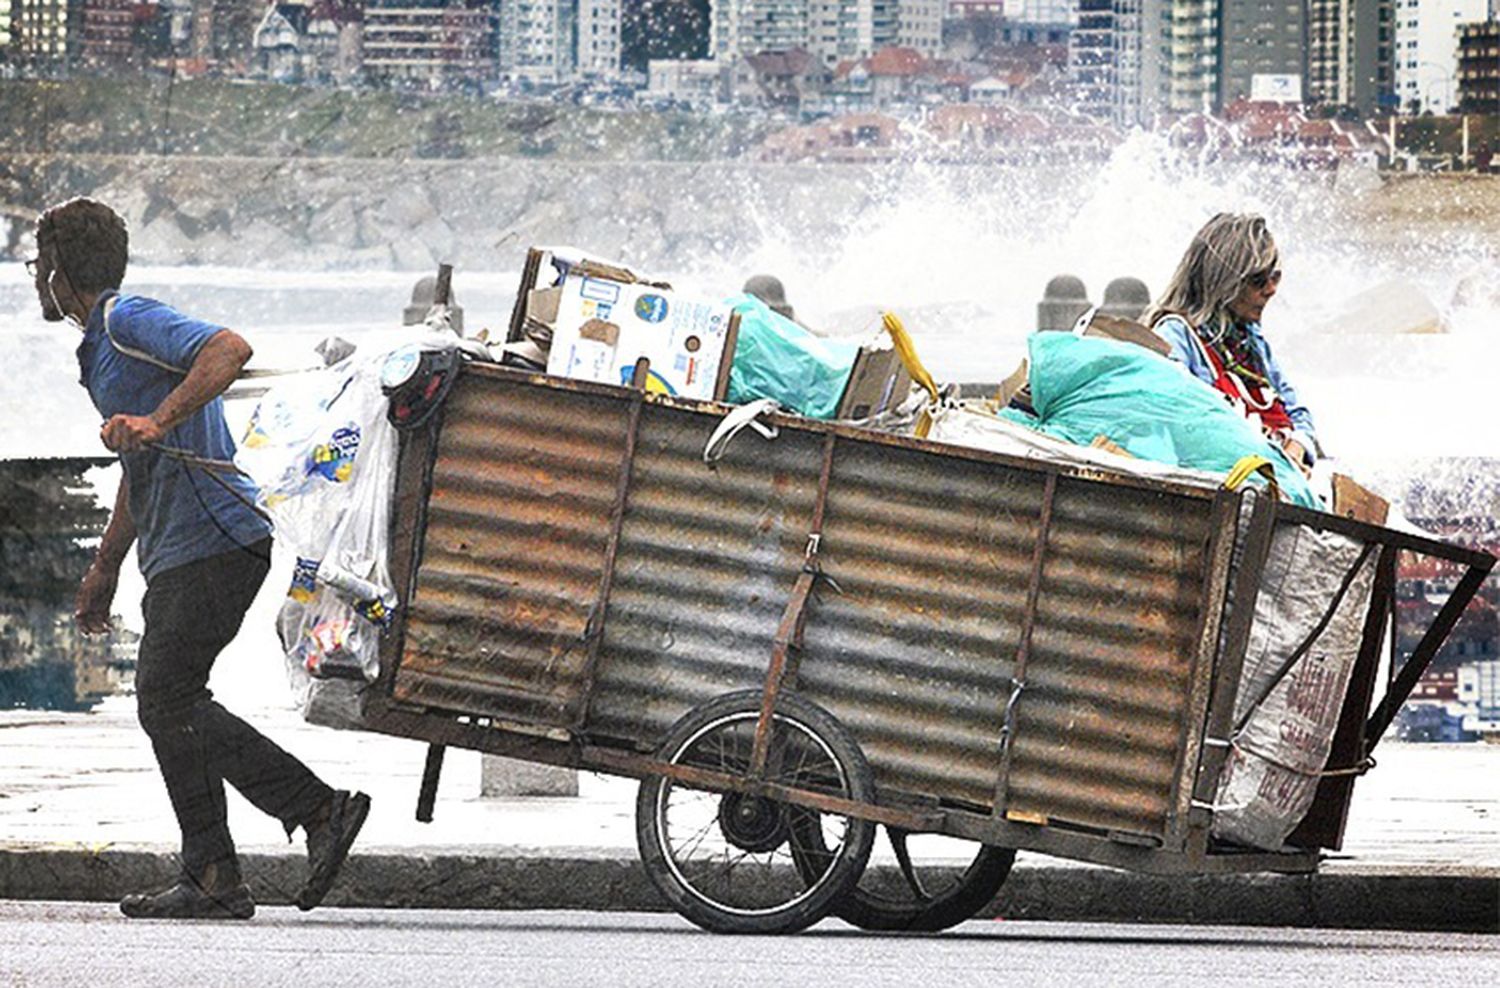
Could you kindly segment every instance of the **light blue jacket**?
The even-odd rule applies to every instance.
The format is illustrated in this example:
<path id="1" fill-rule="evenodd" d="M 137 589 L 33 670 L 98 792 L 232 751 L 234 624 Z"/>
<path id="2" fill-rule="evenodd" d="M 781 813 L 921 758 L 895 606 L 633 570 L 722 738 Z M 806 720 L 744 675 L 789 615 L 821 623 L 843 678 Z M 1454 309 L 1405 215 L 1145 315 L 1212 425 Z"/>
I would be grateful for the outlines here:
<path id="1" fill-rule="evenodd" d="M 1243 324 L 1250 340 L 1265 367 L 1268 380 L 1283 403 L 1296 431 L 1307 439 L 1301 444 L 1311 452 L 1321 454 L 1310 410 L 1299 401 L 1296 391 L 1281 369 L 1257 323 Z M 1193 340 L 1193 330 L 1184 319 L 1176 315 L 1167 315 L 1156 322 L 1152 329 L 1171 346 L 1172 358 L 1183 364 L 1192 375 L 1212 385 L 1215 379 L 1215 372 L 1203 353 L 1203 349 Z"/>

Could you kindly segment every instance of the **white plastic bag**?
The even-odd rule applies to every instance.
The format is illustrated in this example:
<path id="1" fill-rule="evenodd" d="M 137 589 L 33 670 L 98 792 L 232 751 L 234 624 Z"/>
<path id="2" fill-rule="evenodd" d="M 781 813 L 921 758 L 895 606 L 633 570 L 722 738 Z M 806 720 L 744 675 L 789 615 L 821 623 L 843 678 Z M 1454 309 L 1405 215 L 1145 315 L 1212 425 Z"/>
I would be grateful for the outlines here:
<path id="1" fill-rule="evenodd" d="M 278 542 L 297 556 L 292 584 L 277 620 L 291 675 L 305 705 L 314 679 L 374 679 L 378 671 L 379 633 L 390 624 L 396 601 L 387 566 L 386 542 L 397 449 L 397 434 L 386 418 L 386 399 L 378 383 L 384 353 L 368 358 L 355 357 L 326 370 L 299 378 L 266 394 L 255 411 L 235 462 L 259 485 L 262 506 L 272 516 Z"/>

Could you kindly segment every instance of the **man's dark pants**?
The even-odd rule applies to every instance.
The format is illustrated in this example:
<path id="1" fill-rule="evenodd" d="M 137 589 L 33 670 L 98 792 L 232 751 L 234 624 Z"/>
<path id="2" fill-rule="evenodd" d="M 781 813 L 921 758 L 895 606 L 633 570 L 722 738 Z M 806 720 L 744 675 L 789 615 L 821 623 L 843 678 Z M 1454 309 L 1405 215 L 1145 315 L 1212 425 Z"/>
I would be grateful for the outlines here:
<path id="1" fill-rule="evenodd" d="M 161 572 L 149 580 L 143 603 L 145 630 L 138 651 L 136 686 L 140 722 L 151 740 L 182 834 L 182 859 L 188 874 L 201 880 L 208 865 L 215 865 L 220 879 L 239 880 L 234 844 L 228 829 L 223 782 L 229 782 L 260 810 L 282 821 L 288 834 L 311 818 L 334 792 L 303 764 L 214 700 L 207 684 L 214 661 L 236 634 L 269 569 L 271 539 Z"/>

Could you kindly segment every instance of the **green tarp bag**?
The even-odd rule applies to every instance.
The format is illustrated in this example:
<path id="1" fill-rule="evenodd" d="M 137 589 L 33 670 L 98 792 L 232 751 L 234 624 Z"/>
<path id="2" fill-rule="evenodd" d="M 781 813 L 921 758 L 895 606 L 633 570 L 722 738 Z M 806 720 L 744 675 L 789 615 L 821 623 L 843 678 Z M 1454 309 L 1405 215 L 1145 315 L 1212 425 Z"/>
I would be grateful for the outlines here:
<path id="1" fill-rule="evenodd" d="M 1186 372 L 1182 365 L 1135 344 L 1054 331 L 1033 333 L 1028 340 L 1030 385 L 1035 417 L 1010 409 L 1001 412 L 1007 418 L 1074 444 L 1088 446 L 1101 435 L 1141 459 L 1227 474 L 1244 456 L 1257 455 L 1270 460 L 1283 496 L 1294 503 L 1313 508 L 1323 507 L 1303 476 L 1277 445 L 1266 440 L 1257 427 L 1232 408 L 1218 391 Z"/>
<path id="2" fill-rule="evenodd" d="M 833 419 L 860 347 L 855 344 L 819 338 L 801 326 L 771 310 L 763 301 L 746 293 L 728 301 L 741 318 L 725 401 L 737 405 L 764 398 L 774 399 L 784 407 L 811 418 Z"/>

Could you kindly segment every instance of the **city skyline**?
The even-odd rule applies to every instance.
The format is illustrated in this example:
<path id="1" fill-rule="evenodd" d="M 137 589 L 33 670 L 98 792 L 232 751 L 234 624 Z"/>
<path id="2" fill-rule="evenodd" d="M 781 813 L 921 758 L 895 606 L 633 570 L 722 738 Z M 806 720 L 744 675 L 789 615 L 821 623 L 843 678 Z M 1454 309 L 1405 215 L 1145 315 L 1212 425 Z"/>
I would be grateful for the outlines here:
<path id="1" fill-rule="evenodd" d="M 1193 113 L 1220 114 L 1239 101 L 1258 100 L 1346 110 L 1365 116 L 1388 112 L 1444 112 L 1459 105 L 1483 106 L 1489 81 L 1481 58 L 1460 70 L 1460 35 L 1467 25 L 1494 21 L 1495 0 L 713 0 L 465 0 L 172 0 L 156 5 L 120 0 L 0 0 L 0 35 L 9 73 L 75 69 L 144 68 L 172 63 L 175 71 L 260 75 L 282 81 L 419 83 L 484 87 L 500 83 L 545 88 L 583 82 L 642 84 L 653 54 L 676 60 L 702 55 L 740 83 L 690 85 L 715 101 L 725 93 L 743 93 L 745 74 L 764 73 L 764 54 L 806 52 L 821 69 L 797 68 L 811 79 L 820 71 L 840 78 L 885 50 L 900 50 L 909 66 L 988 61 L 999 75 L 960 71 L 949 74 L 1012 92 L 1019 81 L 1007 50 L 1050 44 L 993 25 L 1048 24 L 1066 39 L 1065 99 L 1074 110 L 1128 128 Z M 712 73 L 681 69 L 676 78 Z M 670 23 L 670 42 L 658 38 Z"/>

